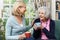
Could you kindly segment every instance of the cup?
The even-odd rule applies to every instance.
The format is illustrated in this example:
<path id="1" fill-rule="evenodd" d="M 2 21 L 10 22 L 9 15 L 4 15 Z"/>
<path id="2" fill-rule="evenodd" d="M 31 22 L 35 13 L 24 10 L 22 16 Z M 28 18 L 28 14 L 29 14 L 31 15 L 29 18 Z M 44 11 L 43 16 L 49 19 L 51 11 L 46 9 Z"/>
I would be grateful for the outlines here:
<path id="1" fill-rule="evenodd" d="M 26 38 L 30 38 L 31 34 L 30 32 L 26 32 L 26 34 L 25 32 Z"/>
<path id="2" fill-rule="evenodd" d="M 38 27 L 40 27 L 41 23 L 39 22 L 38 22 L 34 24 Z"/>

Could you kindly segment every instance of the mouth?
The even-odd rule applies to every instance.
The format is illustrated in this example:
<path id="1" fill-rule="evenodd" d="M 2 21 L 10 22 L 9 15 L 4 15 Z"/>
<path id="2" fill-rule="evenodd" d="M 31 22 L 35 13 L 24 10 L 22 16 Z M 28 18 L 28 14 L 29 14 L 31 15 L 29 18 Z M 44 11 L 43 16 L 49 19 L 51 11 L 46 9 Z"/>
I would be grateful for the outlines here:
<path id="1" fill-rule="evenodd" d="M 40 18 L 43 18 L 41 15 Z"/>
<path id="2" fill-rule="evenodd" d="M 23 11 L 24 14 L 26 11 Z"/>

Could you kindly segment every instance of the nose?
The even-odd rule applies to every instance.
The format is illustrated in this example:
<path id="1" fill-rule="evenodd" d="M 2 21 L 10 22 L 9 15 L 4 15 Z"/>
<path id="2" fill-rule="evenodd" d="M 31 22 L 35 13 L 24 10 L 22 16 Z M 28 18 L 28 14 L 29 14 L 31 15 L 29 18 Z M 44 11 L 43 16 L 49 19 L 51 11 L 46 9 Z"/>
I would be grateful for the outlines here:
<path id="1" fill-rule="evenodd" d="M 41 13 L 39 13 L 39 16 L 41 16 Z"/>
<path id="2" fill-rule="evenodd" d="M 26 7 L 24 10 L 26 11 Z"/>
<path id="3" fill-rule="evenodd" d="M 26 11 L 26 7 L 22 8 L 25 10 L 23 11 Z"/>

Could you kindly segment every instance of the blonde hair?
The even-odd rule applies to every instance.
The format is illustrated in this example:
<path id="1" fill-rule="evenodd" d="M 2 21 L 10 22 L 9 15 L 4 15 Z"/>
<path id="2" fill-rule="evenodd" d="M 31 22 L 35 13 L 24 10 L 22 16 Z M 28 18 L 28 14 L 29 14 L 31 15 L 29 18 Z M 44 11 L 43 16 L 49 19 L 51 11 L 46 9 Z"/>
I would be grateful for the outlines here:
<path id="1" fill-rule="evenodd" d="M 25 3 L 22 1 L 16 1 L 13 5 L 12 11 L 12 15 L 17 16 L 21 15 L 16 11 L 18 7 L 24 5 L 25 7 Z"/>

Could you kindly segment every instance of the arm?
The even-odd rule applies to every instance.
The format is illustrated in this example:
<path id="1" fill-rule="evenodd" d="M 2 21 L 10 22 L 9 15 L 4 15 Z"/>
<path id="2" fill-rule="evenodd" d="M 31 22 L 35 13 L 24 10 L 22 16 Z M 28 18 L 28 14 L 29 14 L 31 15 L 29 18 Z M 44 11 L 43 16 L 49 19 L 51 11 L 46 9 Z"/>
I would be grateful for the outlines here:
<path id="1" fill-rule="evenodd" d="M 53 20 L 50 25 L 50 31 L 49 31 L 45 28 L 41 30 L 46 34 L 46 36 L 50 39 L 54 38 L 55 40 L 55 22 Z"/>
<path id="2" fill-rule="evenodd" d="M 19 39 L 19 35 L 13 36 L 12 35 L 12 31 L 11 33 L 12 29 L 11 31 L 12 27 L 11 20 L 9 19 L 6 24 L 6 29 L 5 27 L 6 31 L 5 29 L 5 35 L 6 39 Z"/>
<path id="3" fill-rule="evenodd" d="M 32 28 L 31 24 L 30 26 L 26 26 L 26 31 L 27 31 Z"/>
<path id="4" fill-rule="evenodd" d="M 35 30 L 34 28 L 33 30 L 33 37 L 36 39 L 41 38 L 41 30 L 39 29 Z"/>
<path id="5" fill-rule="evenodd" d="M 38 27 L 34 24 L 37 22 L 41 22 L 39 21 L 41 20 L 38 19 L 34 20 L 33 27 L 33 37 L 36 39 L 41 38 L 41 30 L 37 28 Z"/>
<path id="6" fill-rule="evenodd" d="M 36 20 L 32 20 L 31 25 L 27 26 L 26 29 L 28 31 L 32 34 L 33 34 L 33 29 L 34 21 Z"/>

